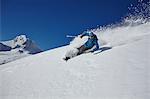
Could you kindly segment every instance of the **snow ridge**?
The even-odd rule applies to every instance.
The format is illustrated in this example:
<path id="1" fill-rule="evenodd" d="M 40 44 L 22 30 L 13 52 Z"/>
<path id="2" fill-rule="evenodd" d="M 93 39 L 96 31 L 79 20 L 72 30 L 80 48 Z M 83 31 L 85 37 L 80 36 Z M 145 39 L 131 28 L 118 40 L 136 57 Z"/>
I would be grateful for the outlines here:
<path id="1" fill-rule="evenodd" d="M 0 65 L 3 64 L 13 61 L 17 59 L 19 59 L 23 57 L 38 53 L 42 51 L 35 43 L 24 35 L 21 35 L 16 37 L 12 40 L 6 41 L 1 41 L 0 44 Z"/>

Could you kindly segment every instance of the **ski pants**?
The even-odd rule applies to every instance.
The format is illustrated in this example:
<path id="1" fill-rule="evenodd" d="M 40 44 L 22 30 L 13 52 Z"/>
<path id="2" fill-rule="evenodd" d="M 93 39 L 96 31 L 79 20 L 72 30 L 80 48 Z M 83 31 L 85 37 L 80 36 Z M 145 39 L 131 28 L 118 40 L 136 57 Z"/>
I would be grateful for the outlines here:
<path id="1" fill-rule="evenodd" d="M 77 55 L 79 55 L 83 53 L 87 50 L 91 48 L 86 48 L 83 44 L 81 47 L 77 48 L 79 51 Z"/>

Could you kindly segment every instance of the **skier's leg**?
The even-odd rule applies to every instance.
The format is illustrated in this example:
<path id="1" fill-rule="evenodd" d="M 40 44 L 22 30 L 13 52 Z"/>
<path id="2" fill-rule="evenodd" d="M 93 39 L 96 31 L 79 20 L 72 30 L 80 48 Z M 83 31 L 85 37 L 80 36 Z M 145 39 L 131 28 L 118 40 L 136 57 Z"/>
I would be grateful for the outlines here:
<path id="1" fill-rule="evenodd" d="M 73 49 L 72 49 L 66 52 L 66 54 L 64 58 L 62 59 L 66 61 L 78 55 L 79 49 L 75 48 Z"/>
<path id="2" fill-rule="evenodd" d="M 79 51 L 77 55 L 79 55 L 83 53 L 87 50 L 89 50 L 83 45 L 79 48 L 78 49 Z"/>

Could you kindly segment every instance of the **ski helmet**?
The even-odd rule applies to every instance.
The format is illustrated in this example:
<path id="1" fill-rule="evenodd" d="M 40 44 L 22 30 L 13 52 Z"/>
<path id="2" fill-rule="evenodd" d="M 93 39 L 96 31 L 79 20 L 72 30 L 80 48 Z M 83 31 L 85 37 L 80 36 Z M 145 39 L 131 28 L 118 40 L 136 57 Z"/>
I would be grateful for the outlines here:
<path id="1" fill-rule="evenodd" d="M 94 36 L 94 33 L 90 31 L 86 32 L 89 33 L 89 36 Z"/>

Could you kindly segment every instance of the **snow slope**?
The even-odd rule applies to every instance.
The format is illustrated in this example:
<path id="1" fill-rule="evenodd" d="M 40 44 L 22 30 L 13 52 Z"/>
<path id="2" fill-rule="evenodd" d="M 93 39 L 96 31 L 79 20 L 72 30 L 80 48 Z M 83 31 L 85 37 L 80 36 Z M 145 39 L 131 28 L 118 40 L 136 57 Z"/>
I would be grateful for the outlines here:
<path id="1" fill-rule="evenodd" d="M 0 68 L 0 99 L 150 99 L 150 62 L 149 63 L 150 56 L 150 22 L 134 26 L 125 26 L 121 27 L 109 28 L 105 30 L 96 30 L 95 32 L 102 41 L 101 45 L 114 47 L 111 49 L 107 50 L 100 53 L 96 52 L 98 54 L 89 53 L 78 56 L 72 59 L 67 62 L 63 61 L 62 58 L 67 50 L 71 47 L 70 46 L 66 46 L 58 48 L 44 52 L 31 56 L 6 64 L 2 65 Z M 71 42 L 71 46 L 78 46 L 82 40 L 76 38 Z"/>

